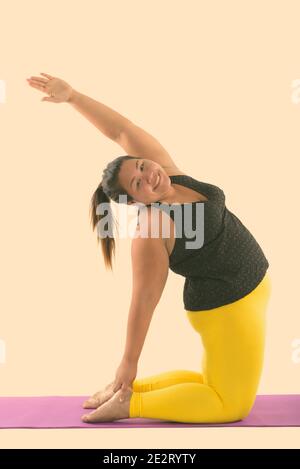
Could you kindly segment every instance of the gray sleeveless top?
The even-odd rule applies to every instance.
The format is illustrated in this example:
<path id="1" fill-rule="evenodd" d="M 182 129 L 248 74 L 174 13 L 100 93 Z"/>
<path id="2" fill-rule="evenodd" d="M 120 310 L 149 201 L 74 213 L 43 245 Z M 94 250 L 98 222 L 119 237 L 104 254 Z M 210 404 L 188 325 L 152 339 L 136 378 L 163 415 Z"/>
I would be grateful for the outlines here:
<path id="1" fill-rule="evenodd" d="M 253 290 L 263 278 L 269 266 L 268 261 L 255 238 L 235 214 L 226 208 L 224 192 L 217 186 L 197 180 L 190 176 L 184 175 L 170 176 L 172 183 L 179 184 L 192 189 L 206 196 L 208 200 L 203 202 L 195 202 L 175 205 L 159 202 L 153 204 L 170 215 L 175 225 L 176 232 L 175 245 L 169 257 L 169 269 L 185 278 L 183 293 L 184 309 L 191 311 L 207 310 L 228 304 L 242 298 Z"/>

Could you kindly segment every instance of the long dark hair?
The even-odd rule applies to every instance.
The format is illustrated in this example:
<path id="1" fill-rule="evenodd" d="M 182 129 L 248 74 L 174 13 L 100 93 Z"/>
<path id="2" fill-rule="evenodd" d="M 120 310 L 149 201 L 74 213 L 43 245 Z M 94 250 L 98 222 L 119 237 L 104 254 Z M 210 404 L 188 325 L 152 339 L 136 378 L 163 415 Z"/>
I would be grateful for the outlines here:
<path id="1" fill-rule="evenodd" d="M 126 160 L 140 158 L 135 156 L 126 155 L 120 156 L 111 161 L 103 171 L 102 180 L 99 184 L 91 199 L 90 210 L 90 216 L 93 232 L 98 224 L 99 228 L 99 234 L 101 235 L 96 237 L 99 244 L 99 239 L 100 237 L 102 251 L 106 268 L 113 269 L 112 262 L 112 258 L 115 253 L 115 241 L 112 232 L 108 236 L 101 222 L 99 223 L 104 216 L 107 217 L 107 222 L 110 227 L 116 225 L 110 203 L 111 199 L 112 200 L 120 204 L 119 195 L 126 195 L 128 203 L 129 202 L 134 200 L 124 189 L 119 182 L 118 177 L 122 163 Z M 103 214 L 97 213 L 98 204 L 106 203 L 107 210 L 108 214 Z"/>

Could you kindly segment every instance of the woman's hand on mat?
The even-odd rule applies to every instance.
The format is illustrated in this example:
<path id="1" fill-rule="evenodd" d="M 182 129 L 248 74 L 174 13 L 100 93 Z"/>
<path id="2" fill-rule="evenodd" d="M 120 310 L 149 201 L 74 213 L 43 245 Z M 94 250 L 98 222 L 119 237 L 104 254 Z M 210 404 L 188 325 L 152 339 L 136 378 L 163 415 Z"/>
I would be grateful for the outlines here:
<path id="1" fill-rule="evenodd" d="M 56 103 L 67 102 L 69 101 L 73 93 L 73 89 L 68 83 L 61 79 L 50 75 L 45 73 L 40 73 L 44 77 L 33 76 L 27 79 L 30 86 L 43 92 L 50 96 L 43 97 L 41 101 L 47 101 Z"/>
<path id="2" fill-rule="evenodd" d="M 114 394 L 121 389 L 120 398 L 120 403 L 125 398 L 128 388 L 132 388 L 132 384 L 137 374 L 137 366 L 138 366 L 136 361 L 132 361 L 125 358 L 123 358 L 117 370 L 114 384 L 113 389 Z"/>

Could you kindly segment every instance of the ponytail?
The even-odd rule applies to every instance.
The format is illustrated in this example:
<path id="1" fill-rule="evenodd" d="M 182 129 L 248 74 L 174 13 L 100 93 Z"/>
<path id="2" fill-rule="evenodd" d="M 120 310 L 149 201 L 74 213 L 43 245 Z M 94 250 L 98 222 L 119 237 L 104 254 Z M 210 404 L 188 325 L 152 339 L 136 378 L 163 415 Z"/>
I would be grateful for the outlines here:
<path id="1" fill-rule="evenodd" d="M 108 224 L 112 227 L 114 219 L 110 203 L 111 199 L 107 196 L 103 190 L 102 182 L 101 182 L 94 193 L 91 200 L 90 209 L 90 215 L 93 232 L 99 221 L 105 216 L 108 218 Z M 97 241 L 99 244 L 99 237 L 100 237 L 102 251 L 106 268 L 113 270 L 112 265 L 112 258 L 115 253 L 115 241 L 113 235 L 108 235 L 103 228 L 103 224 L 99 223 L 100 236 L 97 237 Z M 107 214 L 97 214 L 97 208 L 99 204 L 104 202 L 108 203 L 107 207 Z"/>
<path id="2" fill-rule="evenodd" d="M 112 269 L 112 258 L 115 253 L 115 242 L 112 230 L 114 223 L 118 232 L 117 222 L 114 219 L 110 202 L 112 200 L 117 203 L 126 203 L 124 202 L 120 202 L 120 195 L 125 195 L 128 202 L 132 202 L 134 198 L 127 193 L 127 191 L 119 184 L 119 173 L 121 166 L 125 160 L 136 159 L 139 157 L 128 155 L 120 156 L 111 161 L 103 171 L 102 180 L 94 193 L 91 200 L 90 210 L 91 222 L 93 230 L 99 224 L 98 244 L 100 237 L 103 256 L 106 268 Z M 106 207 L 105 214 L 97 213 L 97 207 L 102 203 L 106 203 Z M 106 223 L 104 223 L 105 229 L 103 227 L 103 222 L 100 221 L 105 215 L 108 225 L 108 231 L 106 228 Z"/>

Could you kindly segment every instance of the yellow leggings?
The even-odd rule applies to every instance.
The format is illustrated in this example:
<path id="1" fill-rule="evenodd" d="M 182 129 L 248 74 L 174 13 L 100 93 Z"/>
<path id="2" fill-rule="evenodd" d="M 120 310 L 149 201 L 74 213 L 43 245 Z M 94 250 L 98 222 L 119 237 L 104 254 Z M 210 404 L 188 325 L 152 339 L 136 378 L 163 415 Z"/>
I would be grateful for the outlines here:
<path id="1" fill-rule="evenodd" d="M 246 417 L 250 412 L 255 400 L 263 366 L 266 324 L 266 312 L 271 290 L 271 281 L 268 273 L 254 290 L 242 298 L 232 303 L 209 310 L 193 311 L 186 311 L 188 319 L 194 329 L 200 336 L 204 349 L 202 361 L 202 374 L 195 371 L 181 370 L 170 371 L 142 379 L 134 379 L 132 387 L 133 391 L 130 402 L 130 418 L 150 418 L 189 423 L 216 423 L 237 421 Z"/>

